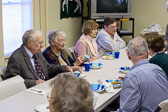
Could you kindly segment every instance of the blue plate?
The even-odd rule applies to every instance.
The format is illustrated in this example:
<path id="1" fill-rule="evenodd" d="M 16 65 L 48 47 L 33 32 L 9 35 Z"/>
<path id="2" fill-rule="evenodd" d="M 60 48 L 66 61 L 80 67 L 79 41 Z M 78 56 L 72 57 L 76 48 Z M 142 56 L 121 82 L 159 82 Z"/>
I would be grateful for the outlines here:
<path id="1" fill-rule="evenodd" d="M 113 83 L 118 83 L 123 84 L 123 82 L 121 80 L 117 79 L 112 79 L 114 80 L 110 79 L 112 80 L 106 80 L 106 82 Z"/>
<path id="2" fill-rule="evenodd" d="M 73 73 L 76 77 L 80 77 L 80 71 L 74 71 L 74 73 Z"/>
<path id="3" fill-rule="evenodd" d="M 126 74 L 130 69 L 130 67 L 120 67 L 120 72 Z"/>
<path id="4" fill-rule="evenodd" d="M 90 67 L 94 69 L 99 69 L 104 65 L 101 63 L 91 63 Z"/>
<path id="5" fill-rule="evenodd" d="M 120 70 L 125 70 L 125 71 L 130 69 L 130 67 L 120 67 Z"/>
<path id="6" fill-rule="evenodd" d="M 106 88 L 104 85 L 100 84 L 91 84 L 92 90 L 92 91 L 97 92 L 101 92 L 105 90 Z"/>
<path id="7" fill-rule="evenodd" d="M 79 72 L 81 71 L 74 71 L 73 73 L 76 77 L 83 78 L 81 77 L 86 77 L 86 74 L 82 73 Z"/>
<path id="8" fill-rule="evenodd" d="M 107 52 L 107 55 L 112 56 L 116 55 L 115 54 L 115 52 Z"/>

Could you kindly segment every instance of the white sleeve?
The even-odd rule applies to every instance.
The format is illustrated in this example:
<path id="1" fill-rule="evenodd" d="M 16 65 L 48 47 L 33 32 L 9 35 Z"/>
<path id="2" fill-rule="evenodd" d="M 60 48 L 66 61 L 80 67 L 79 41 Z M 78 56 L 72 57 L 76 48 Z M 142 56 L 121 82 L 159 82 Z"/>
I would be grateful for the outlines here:
<path id="1" fill-rule="evenodd" d="M 100 33 L 97 38 L 97 42 L 98 46 L 99 46 L 107 51 L 115 51 L 121 49 L 119 48 L 124 48 L 125 47 L 125 43 L 117 34 L 117 42 L 115 43 L 114 44 L 110 38 L 112 37 L 109 37 L 109 35 L 102 33 Z"/>
<path id="2" fill-rule="evenodd" d="M 119 49 L 121 49 L 125 47 L 126 47 L 126 45 L 125 41 L 121 38 L 120 37 L 116 32 L 115 36 L 116 34 L 117 42 L 119 45 L 118 44 Z"/>

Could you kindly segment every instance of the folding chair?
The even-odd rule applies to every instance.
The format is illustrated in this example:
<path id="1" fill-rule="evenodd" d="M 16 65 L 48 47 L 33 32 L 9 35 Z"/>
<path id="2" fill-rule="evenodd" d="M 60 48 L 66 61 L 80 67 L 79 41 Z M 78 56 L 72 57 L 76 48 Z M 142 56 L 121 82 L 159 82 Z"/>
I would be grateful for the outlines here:
<path id="1" fill-rule="evenodd" d="M 18 93 L 26 89 L 26 87 L 24 83 L 24 80 L 21 76 L 17 75 L 17 76 L 10 78 L 6 80 L 0 82 L 0 92 L 1 90 L 0 95 L 0 100 L 4 99 L 8 97 Z"/>
<path id="2" fill-rule="evenodd" d="M 167 99 L 163 101 L 158 105 L 158 106 L 155 111 L 156 112 L 168 112 L 168 99 Z"/>

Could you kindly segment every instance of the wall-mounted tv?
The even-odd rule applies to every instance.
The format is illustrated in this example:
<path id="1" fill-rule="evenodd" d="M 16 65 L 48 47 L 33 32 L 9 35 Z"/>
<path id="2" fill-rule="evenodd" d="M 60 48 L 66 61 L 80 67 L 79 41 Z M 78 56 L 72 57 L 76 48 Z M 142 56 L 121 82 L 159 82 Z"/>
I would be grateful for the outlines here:
<path id="1" fill-rule="evenodd" d="M 92 0 L 88 1 L 90 2 L 90 17 L 91 19 L 102 18 L 106 17 L 117 18 L 130 18 L 132 15 L 132 0 Z"/>

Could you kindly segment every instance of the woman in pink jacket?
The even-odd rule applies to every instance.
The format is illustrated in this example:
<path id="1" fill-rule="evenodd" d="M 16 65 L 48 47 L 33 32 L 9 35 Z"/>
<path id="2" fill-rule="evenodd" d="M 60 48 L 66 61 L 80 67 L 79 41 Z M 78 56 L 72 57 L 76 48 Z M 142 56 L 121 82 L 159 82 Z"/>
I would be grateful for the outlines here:
<path id="1" fill-rule="evenodd" d="M 97 46 L 97 44 L 94 39 L 94 37 L 95 39 L 98 32 L 98 25 L 99 27 L 98 23 L 97 23 L 93 20 L 88 20 L 83 24 L 82 29 L 82 33 L 83 33 L 77 43 L 75 47 L 75 52 L 77 56 L 78 57 L 82 55 L 86 55 L 90 56 L 90 61 L 93 61 L 99 58 Z"/>

